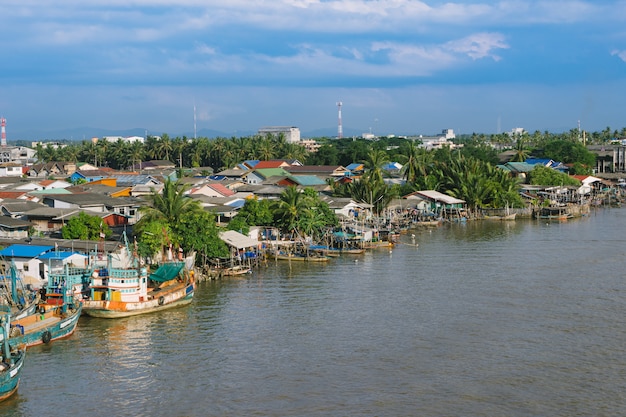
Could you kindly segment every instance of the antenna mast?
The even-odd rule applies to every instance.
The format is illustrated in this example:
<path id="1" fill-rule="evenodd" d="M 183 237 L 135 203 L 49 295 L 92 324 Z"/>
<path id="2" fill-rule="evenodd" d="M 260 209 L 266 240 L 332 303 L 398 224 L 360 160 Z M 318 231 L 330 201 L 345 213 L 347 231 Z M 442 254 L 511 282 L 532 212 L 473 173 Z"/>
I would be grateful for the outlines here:
<path id="1" fill-rule="evenodd" d="M 342 139 L 343 138 L 342 123 L 342 114 L 341 110 L 342 106 L 342 102 L 340 101 L 336 103 L 338 107 L 338 139 Z"/>
<path id="2" fill-rule="evenodd" d="M 3 117 L 0 118 L 1 132 L 1 140 L 0 144 L 2 147 L 6 147 L 7 146 L 6 135 L 6 119 Z"/>

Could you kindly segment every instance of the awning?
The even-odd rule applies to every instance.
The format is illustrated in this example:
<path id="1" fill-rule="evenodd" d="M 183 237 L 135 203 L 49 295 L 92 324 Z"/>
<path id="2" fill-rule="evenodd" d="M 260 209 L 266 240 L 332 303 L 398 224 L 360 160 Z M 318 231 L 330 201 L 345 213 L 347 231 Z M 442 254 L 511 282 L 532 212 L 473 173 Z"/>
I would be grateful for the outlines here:
<path id="1" fill-rule="evenodd" d="M 257 248 L 259 241 L 250 238 L 238 232 L 229 230 L 219 233 L 220 238 L 228 245 L 236 248 L 237 249 L 243 249 L 253 247 Z"/>

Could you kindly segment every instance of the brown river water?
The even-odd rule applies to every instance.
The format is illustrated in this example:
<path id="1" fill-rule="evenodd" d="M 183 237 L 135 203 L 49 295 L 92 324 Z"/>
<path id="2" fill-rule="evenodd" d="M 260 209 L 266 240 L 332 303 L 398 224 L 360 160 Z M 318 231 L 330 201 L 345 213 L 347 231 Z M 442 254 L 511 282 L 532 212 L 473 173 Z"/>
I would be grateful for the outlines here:
<path id="1" fill-rule="evenodd" d="M 29 350 L 18 394 L 0 404 L 0 416 L 521 416 L 626 416 L 626 209 L 601 209 L 590 216 L 561 223 L 543 221 L 473 222 L 409 231 L 393 249 L 375 249 L 361 255 L 342 256 L 324 264 L 272 263 L 243 277 L 200 283 L 192 305 L 175 310 L 118 320 L 82 318 L 73 337 Z M 419 246 L 412 245 L 411 232 Z"/>

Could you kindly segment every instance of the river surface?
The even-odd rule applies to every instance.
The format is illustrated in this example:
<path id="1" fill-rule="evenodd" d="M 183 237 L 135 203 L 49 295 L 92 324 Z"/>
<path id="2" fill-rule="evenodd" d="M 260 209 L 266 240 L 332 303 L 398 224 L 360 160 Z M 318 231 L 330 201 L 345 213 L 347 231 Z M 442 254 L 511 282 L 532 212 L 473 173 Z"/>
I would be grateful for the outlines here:
<path id="1" fill-rule="evenodd" d="M 334 259 L 326 264 L 273 263 L 244 277 L 200 283 L 192 305 L 155 314 L 116 320 L 82 318 L 73 337 L 29 350 L 18 394 L 0 405 L 0 416 L 478 416 L 626 416 L 626 209 L 601 209 L 587 217 L 562 223 L 530 221 L 502 222 L 485 221 L 446 225 L 435 229 L 414 230 L 401 237 L 402 245 Z"/>

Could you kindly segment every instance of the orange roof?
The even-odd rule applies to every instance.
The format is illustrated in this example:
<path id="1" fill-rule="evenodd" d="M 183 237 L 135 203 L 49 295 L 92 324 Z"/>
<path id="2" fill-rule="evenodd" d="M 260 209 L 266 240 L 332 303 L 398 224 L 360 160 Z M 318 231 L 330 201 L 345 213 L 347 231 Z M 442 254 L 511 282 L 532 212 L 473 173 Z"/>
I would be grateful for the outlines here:
<path id="1" fill-rule="evenodd" d="M 22 196 L 28 192 L 24 191 L 0 191 L 0 199 L 15 198 L 13 199 L 18 198 Z"/>

